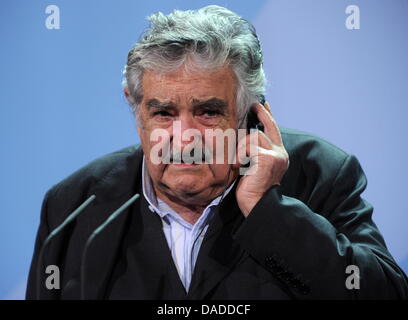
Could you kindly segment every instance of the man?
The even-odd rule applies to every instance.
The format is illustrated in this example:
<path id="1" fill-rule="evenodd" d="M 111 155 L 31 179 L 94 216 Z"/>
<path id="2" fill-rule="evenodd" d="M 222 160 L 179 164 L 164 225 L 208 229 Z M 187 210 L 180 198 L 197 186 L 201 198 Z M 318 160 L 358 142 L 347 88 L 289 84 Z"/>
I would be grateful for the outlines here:
<path id="1" fill-rule="evenodd" d="M 366 185 L 366 178 L 357 160 L 329 143 L 312 135 L 277 127 L 268 103 L 261 104 L 265 83 L 260 45 L 254 29 L 248 22 L 225 8 L 209 6 L 196 11 L 176 11 L 166 16 L 159 12 L 150 17 L 151 26 L 129 53 L 125 71 L 124 92 L 135 114 L 142 146 L 130 147 L 95 160 L 52 188 L 45 196 L 27 291 L 27 298 L 60 299 L 84 298 L 89 299 L 331 299 L 406 298 L 408 294 L 407 278 L 388 251 L 381 235 L 371 219 L 372 207 L 360 197 Z M 47 235 L 93 193 L 97 199 L 67 227 L 49 243 L 37 269 L 39 251 Z M 214 142 L 220 133 L 254 126 L 246 120 L 251 112 L 263 124 L 264 130 L 252 130 L 239 139 L 220 146 L 220 141 Z M 83 255 L 85 244 L 91 233 L 107 219 L 111 213 L 137 193 L 142 196 L 95 238 Z M 58 266 L 61 278 L 60 289 L 47 290 L 45 269 L 49 264 Z M 210 152 L 210 157 L 189 162 L 183 159 L 192 144 Z M 221 150 L 221 161 L 213 161 L 215 149 Z M 250 167 L 241 167 L 246 156 L 250 157 Z M 232 145 L 235 161 L 229 161 Z M 207 129 L 218 133 L 208 138 Z"/>

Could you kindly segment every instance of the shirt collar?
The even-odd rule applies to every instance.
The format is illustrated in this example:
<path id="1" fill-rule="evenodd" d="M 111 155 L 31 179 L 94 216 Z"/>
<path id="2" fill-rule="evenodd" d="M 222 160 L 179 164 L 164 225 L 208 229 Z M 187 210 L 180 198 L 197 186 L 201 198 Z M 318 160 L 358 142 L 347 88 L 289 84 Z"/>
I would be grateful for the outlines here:
<path id="1" fill-rule="evenodd" d="M 145 160 L 145 156 L 143 156 L 142 171 L 142 184 L 143 194 L 145 198 L 149 204 L 149 208 L 152 212 L 156 212 L 163 219 L 166 215 L 170 215 L 179 221 L 181 220 L 188 224 L 188 223 L 181 218 L 172 208 L 163 201 L 156 197 L 154 190 L 152 186 L 152 182 L 147 169 L 147 165 Z M 209 214 L 211 207 L 216 206 L 225 198 L 232 188 L 236 182 L 235 179 L 226 190 L 219 196 L 211 201 L 211 202 L 204 210 L 202 214 L 197 222 L 207 220 L 206 218 Z"/>

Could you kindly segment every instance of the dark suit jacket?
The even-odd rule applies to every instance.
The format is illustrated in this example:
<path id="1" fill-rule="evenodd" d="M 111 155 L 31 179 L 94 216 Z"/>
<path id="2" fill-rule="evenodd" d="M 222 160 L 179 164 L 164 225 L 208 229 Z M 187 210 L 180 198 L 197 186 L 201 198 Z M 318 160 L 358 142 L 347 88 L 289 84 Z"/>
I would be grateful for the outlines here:
<path id="1" fill-rule="evenodd" d="M 272 187 L 257 204 L 246 219 L 239 210 L 233 189 L 217 208 L 201 246 L 189 292 L 185 292 L 172 259 L 163 231 L 160 217 L 149 210 L 141 189 L 141 163 L 143 154 L 140 147 L 130 147 L 97 159 L 50 189 L 44 199 L 41 217 L 27 289 L 27 299 L 36 298 L 36 266 L 40 247 L 49 232 L 62 222 L 66 216 L 92 194 L 96 195 L 96 200 L 48 246 L 44 256 L 43 271 L 46 265 L 56 265 L 60 268 L 61 290 L 49 290 L 41 286 L 41 299 L 65 299 L 80 298 L 80 269 L 83 247 L 91 232 L 137 191 L 142 195 L 132 206 L 95 239 L 88 251 L 85 282 L 85 294 L 88 299 L 322 299 L 408 298 L 407 278 L 387 250 L 383 239 L 371 218 L 373 207 L 359 196 L 366 187 L 366 178 L 357 160 L 326 141 L 311 135 L 281 128 L 283 141 L 290 157 L 290 166 L 280 185 Z M 356 265 L 360 272 L 360 289 L 348 290 L 345 284 L 347 265 Z M 42 284 L 47 275 L 43 272 Z"/>

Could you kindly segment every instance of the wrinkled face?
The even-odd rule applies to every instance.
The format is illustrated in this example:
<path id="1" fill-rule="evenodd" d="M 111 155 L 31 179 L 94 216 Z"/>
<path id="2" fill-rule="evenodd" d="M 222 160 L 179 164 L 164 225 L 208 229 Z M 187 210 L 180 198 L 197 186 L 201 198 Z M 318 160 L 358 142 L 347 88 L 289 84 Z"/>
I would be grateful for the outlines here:
<path id="1" fill-rule="evenodd" d="M 190 132 L 201 133 L 201 145 L 212 150 L 214 157 L 217 146 L 215 138 L 205 134 L 206 129 L 218 129 L 231 131 L 237 127 L 236 100 L 236 78 L 228 66 L 212 72 L 200 69 L 188 72 L 183 68 L 171 73 L 162 73 L 148 70 L 144 72 L 142 84 L 143 92 L 143 98 L 140 105 L 138 131 L 147 163 L 148 170 L 151 177 L 157 195 L 164 194 L 168 197 L 193 205 L 206 204 L 221 193 L 229 183 L 235 179 L 236 173 L 228 162 L 228 147 L 228 139 L 224 139 L 225 143 L 221 150 L 224 161 L 213 161 L 214 163 L 189 164 L 183 163 L 158 163 L 152 157 L 152 150 L 160 142 L 150 137 L 158 132 L 167 132 L 169 138 L 168 142 L 171 149 L 176 146 L 182 151 L 188 146 L 198 141 L 197 137 L 191 136 Z M 182 135 L 186 134 L 184 140 L 174 134 L 175 129 L 179 129 Z"/>

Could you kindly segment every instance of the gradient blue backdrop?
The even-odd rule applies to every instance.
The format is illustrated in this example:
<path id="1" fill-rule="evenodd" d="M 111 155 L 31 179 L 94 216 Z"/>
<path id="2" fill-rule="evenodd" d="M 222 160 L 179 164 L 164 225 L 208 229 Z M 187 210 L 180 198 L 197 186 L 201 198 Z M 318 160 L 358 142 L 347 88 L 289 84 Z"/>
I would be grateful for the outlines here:
<path id="1" fill-rule="evenodd" d="M 133 120 L 122 94 L 121 84 L 122 70 L 129 49 L 147 25 L 145 16 L 160 10 L 166 13 L 175 8 L 182 9 L 197 8 L 209 4 L 221 4 L 254 22 L 264 48 L 266 70 L 269 81 L 267 96 L 279 124 L 318 134 L 358 157 L 368 177 L 369 184 L 364 196 L 375 208 L 374 219 L 382 232 L 393 255 L 403 268 L 408 271 L 407 229 L 408 224 L 406 191 L 407 171 L 406 131 L 408 91 L 408 18 L 408 0 L 329 0 L 176 1 L 96 0 L 2 0 L 0 6 L 0 142 L 1 147 L 0 170 L 0 299 L 23 298 L 43 196 L 47 189 L 92 159 L 138 141 Z M 352 3 L 361 9 L 361 29 L 352 31 L 345 29 L 345 8 Z M 61 13 L 61 30 L 48 30 L 45 26 L 45 8 L 51 4 L 59 5 Z"/>

